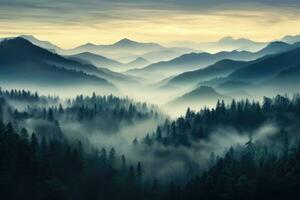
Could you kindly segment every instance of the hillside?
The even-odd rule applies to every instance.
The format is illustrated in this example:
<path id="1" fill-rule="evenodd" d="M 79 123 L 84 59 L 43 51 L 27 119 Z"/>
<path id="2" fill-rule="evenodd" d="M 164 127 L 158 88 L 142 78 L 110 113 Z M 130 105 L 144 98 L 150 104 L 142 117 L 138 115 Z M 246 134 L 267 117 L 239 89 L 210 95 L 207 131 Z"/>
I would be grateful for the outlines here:
<path id="1" fill-rule="evenodd" d="M 69 56 L 69 58 L 74 59 L 78 59 L 82 61 L 86 61 L 86 63 L 92 64 L 98 67 L 104 67 L 112 70 L 116 70 L 120 69 L 123 64 L 115 60 L 99 55 L 88 52 L 84 52 L 82 53 L 81 53 Z"/>
<path id="2" fill-rule="evenodd" d="M 205 68 L 193 71 L 190 71 L 180 74 L 169 80 L 167 84 L 176 85 L 182 85 L 195 84 L 201 81 L 206 81 L 213 78 L 221 77 L 229 75 L 229 74 L 237 69 L 238 69 L 247 65 L 249 63 L 247 62 L 241 61 L 227 60 L 223 60 L 216 63 Z"/>
<path id="3" fill-rule="evenodd" d="M 292 67 L 296 66 L 300 64 L 300 48 L 296 48 L 276 55 L 268 56 L 264 59 L 262 59 L 258 62 L 256 62 L 246 67 L 237 70 L 228 76 L 228 79 L 246 81 L 254 82 L 258 82 L 266 80 L 270 78 L 275 75 L 281 71 L 286 69 Z"/>
<path id="4" fill-rule="evenodd" d="M 8 59 L 12 59 L 13 55 L 21 57 L 24 59 L 28 59 L 33 62 L 33 60 L 43 62 L 49 65 L 53 65 L 59 68 L 62 68 L 70 70 L 80 71 L 90 75 L 94 75 L 102 79 L 106 79 L 110 82 L 119 83 L 130 83 L 134 81 L 127 76 L 117 73 L 107 73 L 107 71 L 90 64 L 84 64 L 80 62 L 66 58 L 55 53 L 49 51 L 40 47 L 34 45 L 30 42 L 22 38 L 16 38 L 14 39 L 6 40 L 2 42 L 2 47 L 4 52 L 11 54 L 11 57 L 8 57 Z"/>
<path id="5" fill-rule="evenodd" d="M 219 100 L 223 100 L 227 101 L 231 99 L 232 98 L 223 95 L 219 93 L 214 89 L 212 87 L 204 86 L 200 86 L 195 89 L 189 92 L 184 94 L 181 96 L 176 98 L 170 102 L 169 102 L 167 106 L 170 107 L 174 106 L 178 106 L 177 109 L 181 108 L 185 109 L 188 107 L 192 107 L 192 108 L 196 107 L 205 106 L 213 106 Z"/>
<path id="6" fill-rule="evenodd" d="M 293 67 L 284 70 L 280 72 L 276 75 L 268 80 L 267 80 L 260 85 L 263 87 L 272 87 L 282 91 L 289 92 L 289 90 L 293 89 L 293 92 L 299 92 L 300 78 L 300 65 Z"/>
<path id="7" fill-rule="evenodd" d="M 114 88 L 114 86 L 106 80 L 97 76 L 85 73 L 85 70 L 78 70 L 85 67 L 76 62 L 70 61 L 58 55 L 36 46 L 22 38 L 16 38 L 14 39 L 5 40 L 0 43 L 0 60 L 1 74 L 0 74 L 2 83 L 10 84 L 25 83 L 30 84 L 53 85 L 75 85 L 79 84 L 88 85 L 96 85 L 105 87 Z"/>

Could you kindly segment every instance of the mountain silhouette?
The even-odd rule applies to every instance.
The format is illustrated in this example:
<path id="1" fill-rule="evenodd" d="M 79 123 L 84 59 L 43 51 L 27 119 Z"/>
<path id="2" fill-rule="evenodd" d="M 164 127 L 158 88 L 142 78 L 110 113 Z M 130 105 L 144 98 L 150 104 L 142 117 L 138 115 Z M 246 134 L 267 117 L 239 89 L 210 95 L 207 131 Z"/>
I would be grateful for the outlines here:
<path id="1" fill-rule="evenodd" d="M 226 76 L 241 67 L 252 64 L 261 60 L 261 58 L 266 58 L 266 56 L 269 56 L 287 51 L 300 47 L 300 43 L 296 43 L 292 45 L 283 42 L 277 41 L 269 44 L 265 47 L 257 52 L 252 53 L 252 52 L 243 51 L 221 52 L 215 54 L 203 53 L 196 53 L 186 54 L 170 61 L 164 62 L 155 63 L 150 65 L 143 69 L 133 70 L 129 71 L 129 74 L 133 74 L 138 75 L 143 73 L 149 75 L 149 72 L 157 73 L 162 72 L 171 71 L 170 76 L 174 75 L 171 73 L 183 71 L 185 72 L 179 74 L 170 80 L 170 84 L 189 84 L 194 83 L 197 81 L 204 81 L 210 78 L 216 78 L 222 76 Z M 216 63 L 204 68 L 200 66 L 204 63 Z M 195 68 L 198 70 L 192 70 L 189 68 Z M 179 68 L 181 70 L 175 70 Z"/>
<path id="2" fill-rule="evenodd" d="M 97 45 L 90 43 L 85 44 L 69 50 L 70 53 L 76 54 L 84 52 L 89 52 L 97 54 L 101 54 L 103 53 L 105 55 L 119 52 L 123 52 L 124 55 L 124 51 L 128 53 L 128 54 L 133 53 L 143 53 L 151 51 L 158 50 L 163 48 L 165 48 L 160 45 L 155 43 L 146 43 L 138 42 L 131 40 L 125 38 L 113 44 L 107 45 Z M 111 52 L 111 51 L 115 51 L 116 52 Z"/>
<path id="3" fill-rule="evenodd" d="M 206 105 L 208 106 L 213 102 L 214 105 L 218 100 L 223 100 L 227 101 L 231 99 L 230 97 L 223 95 L 219 93 L 214 89 L 212 87 L 204 86 L 200 86 L 187 93 L 175 99 L 168 103 L 168 106 L 183 106 L 187 107 L 187 105 L 190 106 L 202 106 Z"/>
<path id="4" fill-rule="evenodd" d="M 107 68 L 113 70 L 118 70 L 124 64 L 122 63 L 117 61 L 106 57 L 88 52 L 84 52 L 82 53 L 69 56 L 69 58 L 74 59 L 79 61 L 84 62 L 87 64 L 92 64 L 98 67 L 102 67 Z"/>
<path id="5" fill-rule="evenodd" d="M 169 61 L 165 61 L 152 64 L 144 68 L 140 69 L 136 69 L 128 71 L 129 74 L 137 75 L 141 75 L 145 74 L 149 75 L 149 73 L 164 73 L 170 76 L 176 74 L 194 70 L 203 68 L 225 59 L 237 60 L 246 61 L 254 60 L 264 55 L 263 53 L 255 53 L 244 51 L 234 51 L 226 52 L 228 51 L 224 51 L 217 53 L 213 54 L 207 53 L 195 53 L 185 54 Z"/>
<path id="6" fill-rule="evenodd" d="M 246 82 L 238 81 L 226 81 L 217 86 L 217 89 L 228 92 L 232 92 L 243 91 L 250 89 L 252 89 L 254 85 Z"/>
<path id="7" fill-rule="evenodd" d="M 275 88 L 284 92 L 288 92 L 289 90 L 294 89 L 293 93 L 294 92 L 299 92 L 300 78 L 300 65 L 297 66 L 288 68 L 280 72 L 273 77 L 265 81 L 260 85 L 263 87 L 270 87 Z"/>
<path id="8" fill-rule="evenodd" d="M 195 84 L 201 81 L 206 81 L 213 78 L 221 77 L 229 75 L 231 73 L 237 69 L 238 69 L 247 65 L 249 63 L 244 61 L 239 61 L 229 60 L 225 59 L 227 60 L 222 60 L 216 63 L 205 68 L 193 71 L 189 71 L 178 75 L 168 81 L 168 84 L 174 85 L 178 85 Z"/>
<path id="9" fill-rule="evenodd" d="M 158 44 L 154 43 L 146 43 L 138 42 L 125 38 L 117 42 L 110 46 L 110 47 L 119 48 L 145 48 L 158 49 L 162 48 L 162 46 Z"/>
<path id="10" fill-rule="evenodd" d="M 300 35 L 291 36 L 289 35 L 284 37 L 280 40 L 282 41 L 290 44 L 293 44 L 297 42 L 300 42 Z"/>
<path id="11" fill-rule="evenodd" d="M 75 61 L 69 60 L 40 47 L 34 45 L 30 42 L 20 37 L 17 38 L 5 40 L 0 43 L 0 51 L 1 75 L 3 79 L 16 82 L 20 81 L 33 82 L 37 81 L 42 84 L 73 84 L 95 84 L 107 87 L 114 88 L 113 85 L 103 78 L 87 72 L 94 71 L 94 67 L 90 65 L 83 65 Z"/>
<path id="12" fill-rule="evenodd" d="M 40 40 L 35 37 L 31 35 L 20 35 L 19 37 L 23 38 L 29 41 L 33 44 L 48 50 L 53 52 L 60 53 L 64 51 L 64 50 L 48 41 L 44 41 Z"/>
<path id="13" fill-rule="evenodd" d="M 300 47 L 293 49 L 282 53 L 270 56 L 266 56 L 263 60 L 262 58 L 259 62 L 256 62 L 245 67 L 237 70 L 228 76 L 228 79 L 235 80 L 247 81 L 252 82 L 258 82 L 266 80 L 271 77 L 283 70 L 296 66 L 300 64 Z"/>
<path id="14" fill-rule="evenodd" d="M 150 64 L 150 62 L 145 59 L 141 57 L 139 57 L 134 60 L 130 62 L 125 64 L 125 67 L 129 69 L 140 68 L 144 67 Z"/>
<path id="15" fill-rule="evenodd" d="M 227 45 L 238 46 L 242 47 L 243 46 L 248 46 L 255 45 L 258 43 L 251 40 L 243 38 L 235 39 L 230 36 L 226 36 L 226 37 L 220 39 L 217 43 L 221 45 Z"/>

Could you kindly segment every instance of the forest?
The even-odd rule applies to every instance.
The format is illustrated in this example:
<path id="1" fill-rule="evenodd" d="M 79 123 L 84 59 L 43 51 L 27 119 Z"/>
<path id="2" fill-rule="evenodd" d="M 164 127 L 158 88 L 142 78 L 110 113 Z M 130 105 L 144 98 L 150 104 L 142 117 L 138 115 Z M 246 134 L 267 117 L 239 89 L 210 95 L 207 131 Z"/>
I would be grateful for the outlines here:
<path id="1" fill-rule="evenodd" d="M 269 200 L 293 200 L 300 198 L 300 0 L 98 0 L 0 0 L 0 200 Z"/>
<path id="2" fill-rule="evenodd" d="M 203 108 L 196 112 L 188 108 L 184 116 L 173 119 L 164 114 L 158 107 L 111 95 L 107 96 L 99 96 L 94 93 L 90 96 L 80 96 L 64 99 L 54 96 L 45 96 L 22 90 L 9 90 L 0 89 L 0 194 L 3 199 L 31 199 L 35 200 L 86 199 L 233 199 L 292 199 L 300 193 L 300 142 L 299 138 L 300 102 L 300 94 L 295 94 L 291 97 L 286 96 L 264 97 L 262 103 L 246 100 L 233 100 L 229 105 L 221 100 L 217 101 L 215 108 Z M 116 143 L 104 145 L 92 142 L 96 137 L 106 141 L 111 137 L 115 138 L 124 133 L 118 130 L 149 121 L 155 121 L 156 131 L 148 133 L 146 129 L 134 130 L 138 133 L 124 141 L 130 147 L 124 148 Z M 185 170 L 179 169 L 178 177 L 169 175 L 168 170 L 173 170 L 172 165 L 179 160 L 183 160 Z M 85 131 L 80 135 L 72 135 L 69 130 L 75 124 L 81 124 L 80 132 Z M 187 148 L 200 154 L 189 156 L 183 155 Z M 156 159 L 165 164 L 153 165 Z M 234 137 L 241 139 L 228 142 Z"/>

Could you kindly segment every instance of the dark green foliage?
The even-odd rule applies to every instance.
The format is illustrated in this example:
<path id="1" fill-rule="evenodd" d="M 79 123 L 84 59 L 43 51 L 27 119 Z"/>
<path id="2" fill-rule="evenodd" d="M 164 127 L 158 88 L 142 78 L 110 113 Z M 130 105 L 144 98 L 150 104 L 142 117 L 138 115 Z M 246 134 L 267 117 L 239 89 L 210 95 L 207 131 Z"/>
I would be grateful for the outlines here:
<path id="1" fill-rule="evenodd" d="M 299 110 L 300 104 L 299 99 L 299 94 L 295 94 L 291 100 L 287 97 L 279 95 L 272 99 L 265 97 L 262 105 L 257 102 L 246 100 L 238 101 L 232 100 L 231 104 L 225 105 L 224 101 L 218 101 L 215 109 L 204 108 L 198 112 L 194 112 L 189 109 L 188 108 L 185 117 L 180 117 L 172 122 L 167 121 L 157 129 L 156 133 L 152 137 L 148 134 L 144 139 L 144 143 L 149 145 L 155 143 L 161 143 L 165 145 L 173 145 L 177 146 L 179 145 L 190 146 L 192 142 L 208 139 L 211 134 L 219 128 L 224 128 L 228 127 L 233 128 L 240 134 L 254 132 L 264 124 L 271 121 L 277 124 L 282 128 L 297 124 L 300 120 L 300 115 Z"/>
<path id="2" fill-rule="evenodd" d="M 197 113 L 188 109 L 185 116 L 173 121 L 165 120 L 164 124 L 158 127 L 154 134 L 149 134 L 140 142 L 135 138 L 133 150 L 137 150 L 141 144 L 155 148 L 157 144 L 189 147 L 194 142 L 207 140 L 215 127 L 228 125 L 242 132 L 250 132 L 249 141 L 245 144 L 232 147 L 223 156 L 219 157 L 212 153 L 209 160 L 208 168 L 200 173 L 196 170 L 191 173 L 193 178 L 180 181 L 176 180 L 166 183 L 163 177 L 155 177 L 147 172 L 147 164 L 136 161 L 132 162 L 130 155 L 127 162 L 125 155 L 113 147 L 97 149 L 90 145 L 77 140 L 68 141 L 60 128 L 60 119 L 69 118 L 77 123 L 88 123 L 98 116 L 103 116 L 103 120 L 106 124 L 112 120 L 134 120 L 157 116 L 155 109 L 150 109 L 144 104 L 136 104 L 128 100 L 123 100 L 112 96 L 104 97 L 86 97 L 78 96 L 74 101 L 68 100 L 66 108 L 58 103 L 48 107 L 44 105 L 37 107 L 32 106 L 42 100 L 38 95 L 30 95 L 26 92 L 7 92 L 1 91 L 0 104 L 0 195 L 1 199 L 60 200 L 103 199 L 180 200 L 196 200 L 262 199 L 296 199 L 300 194 L 300 144 L 297 128 L 290 132 L 290 127 L 296 126 L 300 116 L 300 98 L 297 93 L 292 99 L 281 96 L 273 98 L 265 98 L 262 104 L 246 101 L 234 101 L 228 106 L 222 101 L 218 101 L 215 109 L 204 109 Z M 269 141 L 255 141 L 255 132 L 259 126 L 268 121 L 274 121 L 279 127 L 278 133 L 271 137 Z M 20 123 L 27 119 L 39 119 L 47 122 L 47 126 L 43 130 L 50 129 L 50 135 L 45 134 L 31 133 L 26 128 L 20 127 Z M 32 102 L 24 111 L 13 110 L 6 101 L 12 101 L 12 96 L 14 100 Z M 9 118 L 11 122 L 2 123 L 3 118 Z M 104 113 L 113 116 L 115 118 L 105 118 Z"/>
<path id="3" fill-rule="evenodd" d="M 157 107 L 153 105 L 148 105 L 145 103 L 135 102 L 127 98 L 119 98 L 112 95 L 106 96 L 96 96 L 95 92 L 91 97 L 80 95 L 73 99 L 68 99 L 62 106 L 62 101 L 58 97 L 44 96 L 40 96 L 36 93 L 33 94 L 27 91 L 13 90 L 9 91 L 0 89 L 0 97 L 3 104 L 7 101 L 12 101 L 18 103 L 22 103 L 23 107 L 22 111 L 15 109 L 12 118 L 22 121 L 29 119 L 42 119 L 53 123 L 58 130 L 60 122 L 67 123 L 79 123 L 85 126 L 87 130 L 95 130 L 93 129 L 101 130 L 107 133 L 114 133 L 119 131 L 121 125 L 125 126 L 127 125 L 131 125 L 135 122 L 139 122 L 150 119 L 157 119 L 160 114 Z M 12 115 L 10 110 L 7 114 Z M 13 110 L 13 107 L 7 108 Z M 41 132 L 48 132 L 44 130 Z"/>
<path id="4" fill-rule="evenodd" d="M 279 157 L 273 154 L 271 149 L 265 149 L 265 147 L 258 145 L 254 145 L 254 151 L 250 151 L 248 147 L 244 147 L 241 149 L 232 150 L 228 151 L 224 158 L 218 159 L 215 165 L 211 167 L 208 171 L 204 172 L 200 178 L 198 177 L 188 183 L 183 193 L 183 199 L 265 199 L 293 199 L 300 195 L 300 175 L 299 170 L 300 162 L 299 158 L 300 152 L 300 145 L 299 143 L 292 149 L 287 157 Z M 262 152 L 265 152 L 264 156 L 261 156 Z"/>
<path id="5" fill-rule="evenodd" d="M 141 162 L 137 166 L 137 175 L 132 166 L 127 173 L 125 165 L 125 155 L 122 160 L 123 164 L 120 165 L 115 156 L 116 152 L 113 148 L 110 150 L 108 159 L 107 161 L 105 148 L 101 150 L 100 156 L 96 150 L 85 150 L 80 142 L 71 144 L 65 141 L 53 140 L 46 140 L 44 137 L 39 144 L 38 139 L 34 133 L 30 138 L 23 136 L 27 134 L 27 129 L 22 129 L 22 133 L 17 134 L 10 123 L 6 125 L 0 123 L 1 130 L 0 135 L 0 191 L 1 199 L 24 199 L 41 200 L 90 199 L 119 199 L 124 195 L 133 198 L 137 197 L 139 191 L 128 194 L 125 188 L 127 188 L 129 183 L 134 185 L 138 189 L 137 184 L 134 182 L 141 179 L 142 173 Z M 135 179 L 136 175 L 139 179 Z M 120 191 L 117 193 L 112 191 Z"/>

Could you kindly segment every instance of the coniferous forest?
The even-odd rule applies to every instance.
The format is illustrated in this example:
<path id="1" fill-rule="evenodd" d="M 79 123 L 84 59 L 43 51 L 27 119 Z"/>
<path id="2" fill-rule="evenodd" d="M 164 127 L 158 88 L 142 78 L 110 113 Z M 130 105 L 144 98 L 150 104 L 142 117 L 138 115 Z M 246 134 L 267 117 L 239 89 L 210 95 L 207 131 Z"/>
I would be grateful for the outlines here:
<path id="1" fill-rule="evenodd" d="M 204 108 L 197 112 L 187 109 L 186 114 L 173 121 L 165 116 L 154 106 L 112 96 L 78 96 L 73 99 L 62 100 L 58 97 L 43 96 L 27 91 L 1 90 L 0 108 L 0 164 L 0 192 L 3 199 L 145 199 L 284 199 L 289 199 L 299 195 L 300 177 L 300 142 L 299 137 L 300 97 L 297 93 L 291 98 L 279 95 L 273 98 L 265 97 L 262 103 L 246 100 L 234 101 L 226 105 L 224 101 L 218 101 L 215 108 Z M 143 137 L 136 137 L 126 151 L 115 146 L 107 147 L 95 145 L 88 137 L 94 135 L 93 130 L 102 130 L 107 134 L 116 135 L 118 128 L 151 119 L 162 121 L 153 133 L 148 133 Z M 203 151 L 210 155 L 199 163 L 194 157 L 185 157 L 186 178 L 171 177 L 159 171 L 172 170 L 172 166 L 152 169 L 155 173 L 147 173 L 149 160 L 134 158 L 127 154 L 143 154 L 152 154 L 153 158 L 158 157 L 168 164 L 169 157 L 183 159 L 181 153 L 171 150 L 185 148 Z M 209 142 L 216 132 L 218 126 L 228 130 L 219 133 L 216 137 L 225 137 L 236 132 L 240 138 L 246 138 L 246 142 L 233 144 L 221 153 L 209 152 Z M 86 136 L 77 137 L 66 134 L 63 127 L 75 123 L 85 124 Z M 270 127 L 276 125 L 276 129 Z"/>
<path id="2" fill-rule="evenodd" d="M 0 200 L 289 200 L 300 199 L 300 4 L 299 0 L 107 0 L 0 0 Z"/>

